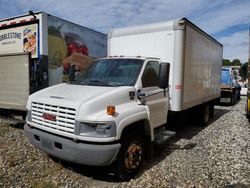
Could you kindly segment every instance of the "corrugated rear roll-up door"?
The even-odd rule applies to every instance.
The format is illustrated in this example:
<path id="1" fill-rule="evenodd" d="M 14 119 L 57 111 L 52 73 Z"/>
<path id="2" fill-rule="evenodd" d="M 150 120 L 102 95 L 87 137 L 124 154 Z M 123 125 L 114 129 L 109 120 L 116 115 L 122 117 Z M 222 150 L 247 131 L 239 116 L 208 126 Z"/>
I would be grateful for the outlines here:
<path id="1" fill-rule="evenodd" d="M 25 53 L 20 54 L 0 55 L 0 108 L 6 109 L 21 110 L 25 110 L 26 108 L 26 104 L 28 97 L 30 93 L 29 80 L 29 69 L 30 55 Z"/>

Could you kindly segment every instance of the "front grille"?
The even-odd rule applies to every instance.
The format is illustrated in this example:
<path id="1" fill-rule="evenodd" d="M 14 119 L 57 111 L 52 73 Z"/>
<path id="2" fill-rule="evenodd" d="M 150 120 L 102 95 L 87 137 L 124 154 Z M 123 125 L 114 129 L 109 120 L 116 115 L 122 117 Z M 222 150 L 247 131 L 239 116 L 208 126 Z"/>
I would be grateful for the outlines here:
<path id="1" fill-rule="evenodd" d="M 72 108 L 50 105 L 41 103 L 33 102 L 32 105 L 31 114 L 32 122 L 33 122 L 41 126 L 47 127 L 47 128 L 61 131 L 69 133 L 74 133 L 75 120 L 76 114 L 76 110 Z M 45 115 L 43 114 L 48 114 L 55 115 L 56 117 L 55 121 L 45 119 L 43 116 Z"/>

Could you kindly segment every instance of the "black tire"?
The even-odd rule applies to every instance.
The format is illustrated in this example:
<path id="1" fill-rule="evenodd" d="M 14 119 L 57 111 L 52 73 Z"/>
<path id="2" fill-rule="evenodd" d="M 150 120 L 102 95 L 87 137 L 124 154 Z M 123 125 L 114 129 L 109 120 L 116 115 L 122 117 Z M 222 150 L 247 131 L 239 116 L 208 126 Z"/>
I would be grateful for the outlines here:
<path id="1" fill-rule="evenodd" d="M 27 113 L 26 112 L 21 115 L 22 116 L 22 120 L 25 121 L 26 119 Z"/>
<path id="2" fill-rule="evenodd" d="M 235 105 L 235 92 L 231 93 L 231 100 L 230 105 L 233 105 L 231 106 Z"/>
<path id="3" fill-rule="evenodd" d="M 124 181 L 130 180 L 132 178 L 137 174 L 142 166 L 143 162 L 145 158 L 145 149 L 146 151 L 145 143 L 145 139 L 143 135 L 139 134 L 138 133 L 137 135 L 138 131 L 134 132 L 126 132 L 121 141 L 121 146 L 122 144 L 120 151 L 116 160 L 112 165 L 111 167 L 114 174 L 119 178 Z"/>
<path id="4" fill-rule="evenodd" d="M 210 110 L 210 106 L 207 102 L 206 104 L 202 105 L 200 109 L 200 125 L 203 126 L 207 126 L 208 123 L 211 116 L 210 117 L 211 108 Z"/>
<path id="5" fill-rule="evenodd" d="M 209 107 L 210 113 L 209 111 L 210 115 L 209 113 L 210 118 L 209 116 L 210 119 L 214 117 L 214 104 L 210 104 Z"/>
<path id="6" fill-rule="evenodd" d="M 237 91 L 237 99 L 240 100 L 241 98 L 241 90 L 239 88 Z"/>

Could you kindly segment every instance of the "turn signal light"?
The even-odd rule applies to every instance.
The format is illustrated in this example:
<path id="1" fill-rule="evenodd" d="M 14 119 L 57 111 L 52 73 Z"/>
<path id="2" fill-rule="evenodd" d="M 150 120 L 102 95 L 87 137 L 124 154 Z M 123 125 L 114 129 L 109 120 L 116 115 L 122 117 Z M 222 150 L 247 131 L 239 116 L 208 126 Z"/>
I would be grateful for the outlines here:
<path id="1" fill-rule="evenodd" d="M 115 107 L 116 106 L 107 106 L 107 114 L 113 116 L 114 116 L 116 112 Z"/>

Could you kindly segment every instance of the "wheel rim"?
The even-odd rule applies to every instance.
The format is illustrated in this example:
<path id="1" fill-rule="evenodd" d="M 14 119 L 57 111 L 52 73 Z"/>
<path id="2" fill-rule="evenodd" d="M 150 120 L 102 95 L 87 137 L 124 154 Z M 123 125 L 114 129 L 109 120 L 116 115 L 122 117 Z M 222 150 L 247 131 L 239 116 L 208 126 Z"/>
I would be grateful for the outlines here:
<path id="1" fill-rule="evenodd" d="M 207 123 L 209 119 L 209 107 L 207 104 L 204 109 L 204 122 Z"/>
<path id="2" fill-rule="evenodd" d="M 128 147 L 125 157 L 125 165 L 128 171 L 131 171 L 136 169 L 140 166 L 142 159 L 142 146 L 139 144 L 134 142 Z"/>

